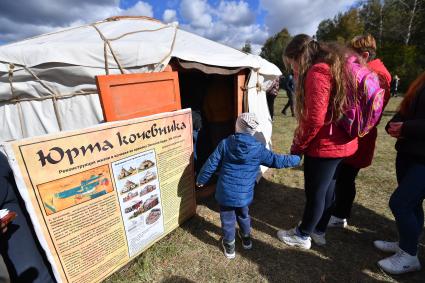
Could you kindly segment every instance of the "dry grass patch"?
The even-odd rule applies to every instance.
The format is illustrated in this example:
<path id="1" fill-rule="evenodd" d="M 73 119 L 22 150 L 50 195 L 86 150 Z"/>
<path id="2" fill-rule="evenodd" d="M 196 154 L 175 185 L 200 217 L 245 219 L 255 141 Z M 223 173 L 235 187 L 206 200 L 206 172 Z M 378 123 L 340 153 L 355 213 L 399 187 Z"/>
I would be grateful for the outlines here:
<path id="1" fill-rule="evenodd" d="M 303 251 L 285 246 L 275 237 L 277 229 L 293 227 L 301 218 L 304 204 L 303 173 L 300 169 L 269 170 L 256 189 L 255 200 L 251 207 L 253 234 L 253 251 L 244 251 L 237 240 L 237 256 L 235 260 L 226 260 L 219 246 L 220 234 L 220 224 L 217 204 L 212 198 L 198 204 L 197 215 L 155 245 L 123 269 L 109 278 L 106 282 L 425 282 L 425 271 L 392 278 L 382 273 L 376 266 L 376 262 L 387 255 L 374 250 L 371 242 L 376 239 L 397 239 L 397 233 L 392 215 L 388 207 L 389 196 L 396 187 L 395 170 L 394 165 L 395 159 L 394 140 L 384 133 L 383 127 L 391 117 L 401 99 L 397 97 L 390 102 L 379 129 L 379 135 L 374 163 L 369 168 L 361 170 L 357 182 L 358 191 L 349 228 L 342 230 L 330 230 L 327 234 L 328 245 L 324 247 L 313 246 L 310 251 Z M 283 116 L 280 112 L 287 99 L 282 92 L 276 100 L 273 141 L 275 151 L 283 153 L 289 151 L 296 121 L 291 117 Z M 425 257 L 424 240 L 422 239 L 420 253 L 421 262 L 425 265 Z"/>

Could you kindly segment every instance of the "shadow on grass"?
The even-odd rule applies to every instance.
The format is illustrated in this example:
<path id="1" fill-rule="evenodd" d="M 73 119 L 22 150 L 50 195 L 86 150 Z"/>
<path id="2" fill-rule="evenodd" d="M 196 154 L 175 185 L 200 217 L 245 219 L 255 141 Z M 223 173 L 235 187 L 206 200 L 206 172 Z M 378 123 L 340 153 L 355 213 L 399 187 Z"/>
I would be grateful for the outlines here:
<path id="1" fill-rule="evenodd" d="M 161 283 L 195 283 L 195 281 L 190 280 L 186 278 L 179 276 L 172 276 L 168 278 L 161 281 Z"/>
<path id="2" fill-rule="evenodd" d="M 270 282 L 395 282 L 423 282 L 425 277 L 424 271 L 406 275 L 391 279 L 376 267 L 376 262 L 389 255 L 376 251 L 372 244 L 373 240 L 380 239 L 397 240 L 397 233 L 394 222 L 365 207 L 355 204 L 353 208 L 353 216 L 349 223 L 353 226 L 348 229 L 333 229 L 328 231 L 327 236 L 328 243 L 326 247 L 313 246 L 311 252 L 287 247 L 276 238 L 277 229 L 288 229 L 294 227 L 301 218 L 304 205 L 304 190 L 289 187 L 262 179 L 256 189 L 255 200 L 250 208 L 254 232 L 253 239 L 253 249 L 246 251 L 241 248 L 241 245 L 237 239 L 237 256 L 241 256 L 258 265 L 259 272 Z M 220 243 L 210 234 L 221 235 L 221 229 L 201 216 L 197 215 L 181 227 L 186 230 L 206 244 L 218 248 Z M 218 204 L 211 198 L 202 203 L 213 211 L 218 211 Z M 256 231 L 269 236 L 258 236 Z M 421 247 L 421 254 L 425 253 Z M 425 261 L 422 255 L 421 261 Z"/>

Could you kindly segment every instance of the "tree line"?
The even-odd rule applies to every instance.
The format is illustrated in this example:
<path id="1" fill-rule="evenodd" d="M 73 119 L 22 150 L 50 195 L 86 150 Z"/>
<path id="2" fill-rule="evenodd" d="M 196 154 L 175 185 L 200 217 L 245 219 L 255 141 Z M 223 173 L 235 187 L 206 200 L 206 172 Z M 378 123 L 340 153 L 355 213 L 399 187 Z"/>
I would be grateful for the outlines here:
<path id="1" fill-rule="evenodd" d="M 319 25 L 315 36 L 318 41 L 336 41 L 346 45 L 354 36 L 367 33 L 373 34 L 377 42 L 377 55 L 385 64 L 392 75 L 397 74 L 401 79 L 399 88 L 403 91 L 421 73 L 425 70 L 425 0 L 364 0 L 358 2 L 346 12 L 338 14 L 332 18 L 323 20 Z M 274 63 L 285 73 L 287 72 L 282 64 L 282 52 L 293 37 L 285 27 L 282 30 L 267 40 L 261 50 L 260 56 Z"/>

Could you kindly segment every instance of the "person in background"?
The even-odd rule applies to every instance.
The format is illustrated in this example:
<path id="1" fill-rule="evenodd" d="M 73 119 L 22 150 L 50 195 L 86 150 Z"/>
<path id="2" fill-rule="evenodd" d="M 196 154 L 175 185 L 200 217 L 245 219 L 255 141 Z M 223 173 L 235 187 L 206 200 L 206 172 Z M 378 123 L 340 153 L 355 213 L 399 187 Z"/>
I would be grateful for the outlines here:
<path id="1" fill-rule="evenodd" d="M 220 206 L 220 216 L 223 236 L 222 243 L 225 256 L 230 259 L 235 257 L 235 224 L 238 223 L 239 227 L 239 236 L 242 240 L 242 245 L 244 249 L 252 249 L 252 243 L 250 233 L 251 228 L 249 212 L 249 206 L 253 200 L 255 181 L 261 165 L 274 168 L 281 168 L 297 166 L 300 162 L 300 157 L 295 155 L 282 155 L 276 154 L 269 150 L 261 143 L 253 137 L 259 124 L 254 113 L 243 113 L 238 116 L 235 128 L 236 134 L 232 135 L 221 141 L 202 168 L 197 178 L 197 186 L 201 187 L 205 185 L 216 171 L 219 170 L 219 177 L 215 197 Z"/>
<path id="2" fill-rule="evenodd" d="M 198 141 L 199 133 L 201 132 L 203 123 L 202 118 L 202 114 L 200 109 L 192 109 L 192 113 L 193 133 L 193 141 L 194 155 L 194 159 L 195 177 L 199 170 L 198 153 Z"/>
<path id="3" fill-rule="evenodd" d="M 12 171 L 5 156 L 0 153 L 0 209 L 7 209 L 16 213 L 17 217 L 7 226 L 2 225 L 0 232 L 0 254 L 3 258 L 7 268 L 11 282 L 20 282 L 43 283 L 55 282 L 54 278 L 51 272 L 50 266 L 38 241 L 30 223 L 29 217 L 24 209 L 23 201 L 20 199 Z"/>
<path id="4" fill-rule="evenodd" d="M 270 115 L 272 120 L 273 120 L 274 114 L 274 102 L 276 97 L 277 97 L 280 87 L 280 77 L 276 77 L 272 82 L 271 86 L 267 89 L 266 94 L 267 102 Z"/>
<path id="5" fill-rule="evenodd" d="M 396 171 L 398 186 L 390 198 L 389 205 L 395 219 L 399 236 L 399 241 L 391 242 L 379 240 L 374 242 L 375 247 L 383 252 L 393 253 L 393 255 L 379 261 L 378 266 L 387 273 L 394 274 L 400 274 L 408 272 L 420 270 L 421 266 L 418 257 L 418 247 L 419 241 L 424 225 L 424 217 L 423 202 L 425 198 L 425 71 L 411 84 L 400 106 L 398 111 L 386 126 L 386 130 L 390 136 L 397 139 L 395 147 L 397 152 L 396 161 Z"/>
<path id="6" fill-rule="evenodd" d="M 179 78 L 181 101 L 182 109 L 187 108 L 191 108 L 192 112 L 193 142 L 194 163 L 195 175 L 200 169 L 203 163 L 207 158 L 209 156 L 202 151 L 209 151 L 209 142 L 207 142 L 208 138 L 206 135 L 204 127 L 204 119 L 202 111 L 203 103 L 203 99 L 206 92 L 206 82 L 205 75 L 200 72 L 194 72 L 189 75 L 186 73 L 182 73 Z"/>
<path id="7" fill-rule="evenodd" d="M 286 80 L 285 81 L 284 88 L 286 92 L 288 99 L 288 100 L 281 112 L 284 115 L 286 115 L 286 112 L 289 107 L 290 109 L 292 118 L 293 116 L 294 118 L 294 107 L 293 103 L 294 97 L 295 85 L 294 80 L 292 74 L 289 74 Z"/>
<path id="8" fill-rule="evenodd" d="M 291 154 L 304 155 L 304 175 L 306 202 L 302 222 L 291 230 L 278 230 L 277 237 L 288 245 L 310 250 L 312 238 L 317 245 L 325 245 L 325 233 L 330 216 L 333 202 L 337 167 L 343 159 L 355 153 L 358 146 L 357 138 L 351 138 L 345 130 L 336 124 L 342 116 L 348 90 L 348 86 L 353 86 L 354 78 L 345 71 L 346 58 L 351 54 L 347 49 L 337 44 L 320 42 L 305 34 L 299 34 L 293 38 L 284 51 L 283 58 L 285 65 L 290 67 L 293 71 L 297 85 L 295 92 L 296 102 L 296 117 L 298 122 L 291 149 Z"/>
<path id="9" fill-rule="evenodd" d="M 396 75 L 395 74 L 391 83 L 391 96 L 396 97 L 397 97 L 397 94 L 400 78 Z"/>
<path id="10" fill-rule="evenodd" d="M 361 168 L 365 168 L 371 165 L 374 153 L 377 136 L 377 124 L 367 135 L 359 139 L 359 143 L 357 152 L 343 161 L 339 167 L 335 190 L 335 207 L 328 225 L 330 227 L 346 227 L 348 217 L 349 219 L 356 193 L 355 180 Z M 376 53 L 376 41 L 372 35 L 368 34 L 354 37 L 348 45 L 363 58 L 369 68 L 377 74 L 380 82 L 380 87 L 385 90 L 384 99 L 384 109 L 390 98 L 390 88 L 391 76 L 384 64 L 380 59 L 375 59 Z"/>

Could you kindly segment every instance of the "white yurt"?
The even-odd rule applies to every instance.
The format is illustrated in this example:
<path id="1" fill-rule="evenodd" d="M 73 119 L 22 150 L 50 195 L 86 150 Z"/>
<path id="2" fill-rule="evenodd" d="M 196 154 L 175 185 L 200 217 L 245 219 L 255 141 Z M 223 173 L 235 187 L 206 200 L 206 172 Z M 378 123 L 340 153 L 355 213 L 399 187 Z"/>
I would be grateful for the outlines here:
<path id="1" fill-rule="evenodd" d="M 181 89 L 185 84 L 187 90 L 180 89 L 181 96 L 190 95 L 191 85 L 196 84 L 198 76 L 203 75 L 202 83 L 212 95 L 223 90 L 219 87 L 212 85 L 211 81 L 222 81 L 222 86 L 228 83 L 226 93 L 239 93 L 239 99 L 230 98 L 222 103 L 218 107 L 232 103 L 233 117 L 243 110 L 256 113 L 260 121 L 261 138 L 265 143 L 270 144 L 272 127 L 266 101 L 265 90 L 272 80 L 281 74 L 280 70 L 273 64 L 255 55 L 248 54 L 180 29 L 177 23 L 166 24 L 154 19 L 143 17 L 114 17 L 106 20 L 78 27 L 70 28 L 38 36 L 18 42 L 0 46 L 0 142 L 9 141 L 61 131 L 80 129 L 101 123 L 104 119 L 95 78 L 98 75 L 161 72 L 170 65 L 179 73 L 179 78 L 185 79 L 187 83 L 181 82 Z"/>

